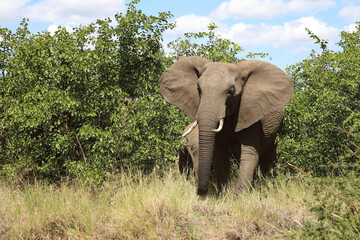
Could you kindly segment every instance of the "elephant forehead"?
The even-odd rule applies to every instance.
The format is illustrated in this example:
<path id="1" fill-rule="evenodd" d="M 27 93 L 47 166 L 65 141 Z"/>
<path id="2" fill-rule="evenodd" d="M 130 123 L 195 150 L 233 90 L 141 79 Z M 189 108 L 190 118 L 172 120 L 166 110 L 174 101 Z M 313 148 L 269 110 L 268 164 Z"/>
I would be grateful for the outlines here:
<path id="1" fill-rule="evenodd" d="M 238 68 L 238 67 L 233 64 L 225 63 L 213 62 L 205 65 L 202 70 L 202 77 L 207 79 L 206 80 L 212 79 L 216 80 L 217 79 L 222 81 L 227 80 L 231 80 L 239 73 Z"/>
<path id="2" fill-rule="evenodd" d="M 203 71 L 227 71 L 231 68 L 235 67 L 235 65 L 233 64 L 217 62 L 212 62 L 205 64 L 203 68 Z"/>

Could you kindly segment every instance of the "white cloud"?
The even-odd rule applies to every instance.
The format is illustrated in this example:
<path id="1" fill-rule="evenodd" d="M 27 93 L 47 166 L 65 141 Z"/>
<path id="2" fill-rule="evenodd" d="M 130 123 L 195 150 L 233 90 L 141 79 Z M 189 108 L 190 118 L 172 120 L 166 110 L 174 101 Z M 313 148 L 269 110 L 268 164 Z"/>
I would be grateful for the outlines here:
<path id="1" fill-rule="evenodd" d="M 51 24 L 48 28 L 47 31 L 52 35 L 54 35 L 56 31 L 60 30 L 59 29 L 59 25 L 55 24 Z M 69 32 L 73 32 L 73 29 L 71 27 L 67 26 L 65 26 L 66 30 Z"/>
<path id="2" fill-rule="evenodd" d="M 353 5 L 355 4 L 351 4 L 347 6 L 340 10 L 337 16 L 345 19 L 349 21 L 359 21 L 360 19 L 360 5 L 358 6 Z"/>
<path id="3" fill-rule="evenodd" d="M 231 26 L 232 27 L 223 26 L 218 30 L 215 31 L 223 38 L 230 39 L 246 49 L 254 47 L 264 47 L 287 48 L 291 48 L 290 54 L 297 55 L 307 51 L 310 49 L 314 42 L 309 36 L 305 29 L 306 27 L 322 39 L 328 39 L 332 42 L 335 42 L 341 30 L 334 27 L 328 26 L 327 23 L 320 21 L 314 17 L 302 17 L 294 21 L 286 22 L 281 25 L 272 25 L 264 23 L 260 24 L 248 24 L 241 22 Z M 183 16 L 175 20 L 177 23 L 177 27 L 173 30 L 167 31 L 166 36 L 167 41 L 171 41 L 175 37 L 180 36 L 187 32 L 192 32 L 207 31 L 207 27 L 211 20 L 210 18 L 197 16 L 192 14 Z M 349 25 L 352 30 L 355 26 Z"/>
<path id="4" fill-rule="evenodd" d="M 299 13 L 312 12 L 316 12 L 320 11 L 327 10 L 336 6 L 337 5 L 335 0 L 293 0 L 288 2 L 284 3 L 284 8 L 283 10 L 289 13 Z"/>
<path id="5" fill-rule="evenodd" d="M 341 2 L 340 0 L 341 4 L 345 4 L 356 3 L 360 3 L 360 0 L 341 0 Z"/>
<path id="6" fill-rule="evenodd" d="M 47 30 L 51 35 L 55 35 L 54 34 L 58 29 L 59 26 L 55 24 L 51 24 L 48 28 Z"/>
<path id="7" fill-rule="evenodd" d="M 267 19 L 275 17 L 292 13 L 299 13 L 314 12 L 328 9 L 336 6 L 336 2 L 333 0 L 293 0 L 289 1 L 279 0 L 254 0 L 250 1 L 246 0 L 231 0 L 221 3 L 219 7 L 211 13 L 211 16 L 218 19 L 224 19 L 233 18 L 237 19 L 252 18 L 256 18 Z"/>
<path id="8" fill-rule="evenodd" d="M 357 30 L 356 29 L 357 24 L 351 24 L 343 27 L 343 31 L 349 32 L 353 32 Z"/>
<path id="9" fill-rule="evenodd" d="M 207 31 L 207 29 L 208 25 L 212 22 L 210 18 L 201 16 L 196 16 L 195 14 L 191 14 L 189 15 L 185 15 L 178 18 L 173 21 L 176 22 L 176 28 L 172 30 L 167 31 L 168 36 L 169 35 L 174 35 L 178 36 L 188 32 L 194 32 Z"/>
<path id="10" fill-rule="evenodd" d="M 112 17 L 115 13 L 123 11 L 125 8 L 124 4 L 124 0 L 104 0 L 100 1 L 94 0 L 42 0 L 26 7 L 24 10 L 26 17 L 30 18 L 31 21 L 44 22 L 52 22 L 56 24 L 60 24 L 73 25 L 83 23 L 88 23 L 95 20 L 99 18 Z"/>
<path id="11" fill-rule="evenodd" d="M 22 8 L 31 0 L 8 0 L 6 1 L 0 1 L 0 10 L 1 8 L 0 21 L 2 23 L 6 23 L 17 21 L 19 17 L 21 17 Z"/>
<path id="12" fill-rule="evenodd" d="M 327 25 L 326 23 L 320 21 L 313 17 L 302 17 L 297 20 L 284 23 L 283 25 L 270 25 L 263 23 L 264 24 L 254 25 L 242 23 L 233 25 L 230 29 L 224 29 L 219 31 L 219 34 L 224 37 L 231 39 L 247 49 L 247 47 L 262 46 L 271 46 L 276 48 L 294 46 L 299 46 L 313 43 L 313 40 L 310 38 L 305 30 L 305 26 L 322 39 L 333 39 L 337 37 L 339 33 L 338 29 Z"/>
<path id="13" fill-rule="evenodd" d="M 273 10 L 280 8 L 282 1 L 278 0 L 270 1 L 272 0 L 255 0 L 251 1 L 233 0 L 229 0 L 231 1 L 224 2 L 215 10 L 210 15 L 214 17 L 220 19 L 226 19 L 230 17 L 237 18 L 259 18 L 257 17 L 265 18 L 269 18 L 273 17 L 277 15 L 277 11 Z"/>

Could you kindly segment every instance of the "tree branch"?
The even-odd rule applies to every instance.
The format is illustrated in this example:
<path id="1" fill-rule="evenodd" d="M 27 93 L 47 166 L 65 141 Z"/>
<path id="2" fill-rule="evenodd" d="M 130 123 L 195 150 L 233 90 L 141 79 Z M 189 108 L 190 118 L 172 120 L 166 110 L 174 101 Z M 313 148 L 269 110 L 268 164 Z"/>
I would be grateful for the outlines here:
<path id="1" fill-rule="evenodd" d="M 87 159 L 84 152 L 80 142 L 77 134 L 75 132 L 76 139 L 78 143 L 80 149 L 84 160 L 86 163 Z"/>

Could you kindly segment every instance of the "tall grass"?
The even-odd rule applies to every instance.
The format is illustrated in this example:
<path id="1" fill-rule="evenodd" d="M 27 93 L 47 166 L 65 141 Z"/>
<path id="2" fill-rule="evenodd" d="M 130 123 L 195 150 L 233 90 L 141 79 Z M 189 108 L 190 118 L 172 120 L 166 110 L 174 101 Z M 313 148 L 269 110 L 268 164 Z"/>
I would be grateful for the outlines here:
<path id="1" fill-rule="evenodd" d="M 145 176 L 140 173 L 129 173 L 114 177 L 101 185 L 78 182 L 74 183 L 65 182 L 57 186 L 38 183 L 21 186 L 0 184 L 0 239 L 268 239 L 297 238 L 299 230 L 312 223 L 316 223 L 315 215 L 308 210 L 308 206 L 316 202 L 314 185 L 308 180 L 283 176 L 264 181 L 253 191 L 238 195 L 229 190 L 219 195 L 213 194 L 204 198 L 200 198 L 196 195 L 193 181 L 188 181 L 176 173 L 170 172 L 161 177 L 157 173 Z"/>

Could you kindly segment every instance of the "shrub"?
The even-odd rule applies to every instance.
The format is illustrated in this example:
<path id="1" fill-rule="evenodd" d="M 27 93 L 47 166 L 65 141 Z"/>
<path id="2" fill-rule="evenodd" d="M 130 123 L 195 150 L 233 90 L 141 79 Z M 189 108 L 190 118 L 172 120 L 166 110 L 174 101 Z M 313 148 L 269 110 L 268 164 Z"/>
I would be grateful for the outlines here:
<path id="1" fill-rule="evenodd" d="M 358 190 L 360 186 L 360 179 L 352 174 L 349 178 L 324 178 L 314 181 L 316 187 L 314 192 L 315 198 L 315 203 L 311 204 L 310 210 L 315 213 L 317 220 L 316 222 L 308 222 L 299 232 L 300 239 L 358 239 L 360 232 L 360 219 L 359 202 L 360 194 Z"/>
<path id="2" fill-rule="evenodd" d="M 23 20 L 15 33 L 4 28 L 0 29 L 0 104 L 2 108 L 0 115 L 0 171 L 3 176 L 28 175 L 56 179 L 62 176 L 80 176 L 97 180 L 101 179 L 109 172 L 117 171 L 121 168 L 133 167 L 148 171 L 154 168 L 159 168 L 174 161 L 175 150 L 179 144 L 180 134 L 185 125 L 184 116 L 177 110 L 167 105 L 159 93 L 158 80 L 159 76 L 169 63 L 163 52 L 161 43 L 163 32 L 173 26 L 168 21 L 171 13 L 161 13 L 157 16 L 148 16 L 136 9 L 134 1 L 128 5 L 127 13 L 115 15 L 115 24 L 109 19 L 101 20 L 86 26 L 79 26 L 70 31 L 60 27 L 53 35 L 48 32 L 31 34 L 28 29 L 28 20 Z"/>
<path id="3" fill-rule="evenodd" d="M 289 105 L 287 105 L 283 131 L 278 144 L 279 162 L 280 169 L 286 169 L 288 161 L 306 171 L 310 171 L 317 175 L 326 175 L 330 172 L 339 173 L 349 169 L 359 169 L 360 149 L 359 124 L 360 97 L 360 23 L 352 33 L 342 31 L 339 45 L 342 50 L 335 52 L 327 49 L 326 41 L 320 39 L 314 34 L 309 31 L 310 36 L 320 44 L 322 51 L 319 55 L 313 51 L 309 58 L 288 68 L 288 72 L 295 85 L 295 92 Z"/>

